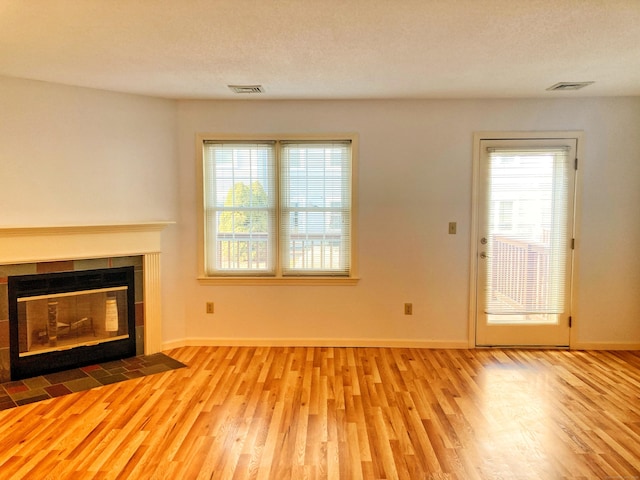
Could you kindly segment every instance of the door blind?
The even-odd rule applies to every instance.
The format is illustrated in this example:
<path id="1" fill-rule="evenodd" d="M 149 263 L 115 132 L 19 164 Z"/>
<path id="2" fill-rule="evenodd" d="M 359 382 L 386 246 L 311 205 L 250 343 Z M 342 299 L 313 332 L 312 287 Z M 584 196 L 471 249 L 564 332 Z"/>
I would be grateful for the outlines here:
<path id="1" fill-rule="evenodd" d="M 488 234 L 488 283 L 486 293 L 486 313 L 492 315 L 545 314 L 559 314 L 564 312 L 567 257 L 570 253 L 570 231 L 567 226 L 567 206 L 572 204 L 567 200 L 571 190 L 569 171 L 574 165 L 567 148 L 520 149 L 490 148 L 488 152 L 488 168 L 486 172 L 488 185 L 488 223 L 486 230 Z"/>

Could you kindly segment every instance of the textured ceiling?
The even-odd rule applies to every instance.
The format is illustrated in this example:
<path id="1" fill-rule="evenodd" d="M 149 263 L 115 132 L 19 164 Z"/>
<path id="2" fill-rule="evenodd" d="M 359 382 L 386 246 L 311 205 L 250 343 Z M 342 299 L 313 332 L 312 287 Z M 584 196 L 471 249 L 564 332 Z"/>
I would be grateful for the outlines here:
<path id="1" fill-rule="evenodd" d="M 0 0 L 0 75 L 170 98 L 245 98 L 282 99 L 531 97 L 640 95 L 640 0 Z M 544 89 L 560 81 L 595 81 L 593 85 L 577 92 L 549 92 Z M 262 84 L 266 93 L 240 97 L 228 89 L 227 84 Z"/>

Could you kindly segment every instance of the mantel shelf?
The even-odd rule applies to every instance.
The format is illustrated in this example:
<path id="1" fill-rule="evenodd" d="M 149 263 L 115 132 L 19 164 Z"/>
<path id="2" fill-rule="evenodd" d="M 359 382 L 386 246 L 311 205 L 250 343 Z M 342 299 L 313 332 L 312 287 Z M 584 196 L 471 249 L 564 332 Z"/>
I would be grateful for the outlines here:
<path id="1" fill-rule="evenodd" d="M 147 223 L 99 225 L 9 227 L 0 227 L 0 264 L 25 263 L 132 255 L 151 253 L 159 253 L 161 248 L 161 231 L 174 222 L 151 222 Z"/>
<path id="2" fill-rule="evenodd" d="M 112 233 L 121 232 L 157 232 L 162 230 L 166 227 L 176 222 L 162 221 L 164 222 L 153 222 L 121 224 L 72 225 L 50 226 L 0 226 L 0 237 L 9 236 L 31 236 L 54 235 L 87 234 Z"/>

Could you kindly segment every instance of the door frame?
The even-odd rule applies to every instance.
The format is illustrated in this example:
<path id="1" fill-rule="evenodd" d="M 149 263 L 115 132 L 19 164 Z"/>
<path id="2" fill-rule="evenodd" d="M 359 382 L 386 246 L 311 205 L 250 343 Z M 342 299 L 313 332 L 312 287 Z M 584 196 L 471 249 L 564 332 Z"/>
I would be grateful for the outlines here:
<path id="1" fill-rule="evenodd" d="M 479 173 L 481 152 L 479 143 L 483 140 L 510 140 L 557 139 L 570 138 L 576 140 L 576 155 L 578 159 L 578 167 L 575 178 L 574 221 L 573 237 L 575 241 L 574 245 L 569 298 L 572 318 L 572 325 L 570 330 L 569 349 L 575 344 L 579 327 L 578 315 L 576 298 L 578 294 L 579 284 L 579 275 L 581 206 L 582 190 L 581 171 L 584 166 L 584 132 L 580 131 L 480 131 L 473 134 L 473 142 L 472 187 L 470 257 L 470 284 L 468 323 L 468 348 L 476 348 L 477 274 L 478 241 L 479 201 L 480 177 Z"/>

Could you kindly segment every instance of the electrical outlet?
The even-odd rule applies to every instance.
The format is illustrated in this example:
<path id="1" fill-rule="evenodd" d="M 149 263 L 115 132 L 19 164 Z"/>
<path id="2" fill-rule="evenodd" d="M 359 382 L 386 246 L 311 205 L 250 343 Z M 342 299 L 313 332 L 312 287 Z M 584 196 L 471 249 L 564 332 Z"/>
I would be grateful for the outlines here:
<path id="1" fill-rule="evenodd" d="M 455 222 L 449 222 L 449 226 L 448 233 L 451 234 L 456 234 L 457 232 L 457 223 Z"/>
<path id="2" fill-rule="evenodd" d="M 209 314 L 213 314 L 214 312 L 214 302 L 207 302 L 206 305 L 206 313 Z"/>
<path id="3" fill-rule="evenodd" d="M 413 312 L 412 303 L 405 303 L 404 306 L 404 314 L 407 315 L 412 315 Z"/>

